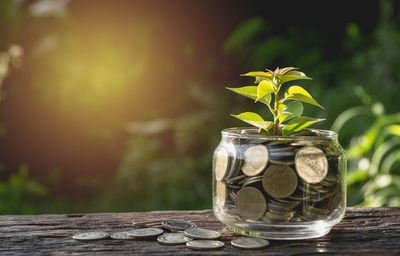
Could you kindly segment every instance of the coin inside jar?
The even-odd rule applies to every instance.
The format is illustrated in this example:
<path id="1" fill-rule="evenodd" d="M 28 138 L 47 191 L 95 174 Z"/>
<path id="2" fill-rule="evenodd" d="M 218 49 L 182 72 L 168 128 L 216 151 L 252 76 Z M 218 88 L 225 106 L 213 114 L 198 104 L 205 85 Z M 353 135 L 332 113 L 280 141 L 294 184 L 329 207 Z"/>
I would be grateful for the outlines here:
<path id="1" fill-rule="evenodd" d="M 255 146 L 251 146 L 246 149 L 244 153 L 244 162 L 242 168 L 243 173 L 247 175 L 248 176 L 253 176 L 258 174 L 262 172 L 266 166 L 268 162 L 268 151 L 265 145 L 256 145 Z"/>
<path id="2" fill-rule="evenodd" d="M 305 181 L 312 184 L 321 182 L 326 176 L 328 172 L 328 162 L 326 157 L 323 151 L 317 147 L 311 146 L 307 146 L 300 149 L 297 153 L 295 159 L 295 164 L 296 170 L 301 179 Z"/>
<path id="3" fill-rule="evenodd" d="M 226 148 L 225 147 L 221 147 L 217 152 L 216 150 L 215 161 L 215 172 L 216 180 L 222 180 L 226 175 L 229 165 L 229 154 Z"/>
<path id="4" fill-rule="evenodd" d="M 265 191 L 271 196 L 277 198 L 284 198 L 289 196 L 296 190 L 297 186 L 298 180 L 297 176 L 295 172 L 291 167 L 287 166 L 283 166 L 273 165 L 268 168 L 265 172 L 262 177 L 262 183 Z"/>
<path id="5" fill-rule="evenodd" d="M 226 201 L 227 193 L 226 185 L 221 181 L 216 181 L 216 198 L 215 196 L 216 203 L 219 207 L 223 207 L 224 206 Z"/>
<path id="6" fill-rule="evenodd" d="M 186 243 L 186 246 L 191 249 L 196 250 L 213 250 L 218 249 L 224 247 L 225 244 L 223 242 L 214 240 L 194 240 Z"/>
<path id="7" fill-rule="evenodd" d="M 209 239 L 207 240 L 213 239 L 217 239 L 220 237 L 220 233 L 216 231 L 200 228 L 192 228 L 184 230 L 184 234 L 187 236 L 196 239 Z"/>
<path id="8" fill-rule="evenodd" d="M 231 242 L 232 245 L 238 248 L 245 249 L 258 249 L 263 248 L 269 245 L 269 241 L 264 239 L 257 238 L 241 237 L 239 238 L 233 239 Z"/>
<path id="9" fill-rule="evenodd" d="M 266 200 L 264 196 L 258 189 L 251 187 L 244 187 L 237 193 L 236 200 L 236 208 L 239 215 L 240 216 L 245 219 L 254 220 L 260 219 L 264 214 L 266 210 L 267 206 Z"/>

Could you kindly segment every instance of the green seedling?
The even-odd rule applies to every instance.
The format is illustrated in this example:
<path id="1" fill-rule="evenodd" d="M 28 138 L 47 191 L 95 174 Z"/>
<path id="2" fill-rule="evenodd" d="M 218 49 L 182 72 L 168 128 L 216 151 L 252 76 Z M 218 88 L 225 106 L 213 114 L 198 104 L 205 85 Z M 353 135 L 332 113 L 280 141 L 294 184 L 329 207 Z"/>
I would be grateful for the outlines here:
<path id="1" fill-rule="evenodd" d="M 312 80 L 303 73 L 292 67 L 287 67 L 280 69 L 278 68 L 273 71 L 266 68 L 266 72 L 260 71 L 251 72 L 241 75 L 244 76 L 254 77 L 257 86 L 246 86 L 238 88 L 226 88 L 232 91 L 261 103 L 265 104 L 273 115 L 273 121 L 265 121 L 259 114 L 251 112 L 246 112 L 233 116 L 247 123 L 257 127 L 261 130 L 264 130 L 268 135 L 275 136 L 288 136 L 301 130 L 317 122 L 323 121 L 325 119 L 319 119 L 303 116 L 303 103 L 311 104 L 323 108 L 320 104 L 318 104 L 306 90 L 299 86 L 295 85 L 289 87 L 281 98 L 280 92 L 284 83 L 295 80 Z M 287 124 L 282 127 L 281 124 Z"/>

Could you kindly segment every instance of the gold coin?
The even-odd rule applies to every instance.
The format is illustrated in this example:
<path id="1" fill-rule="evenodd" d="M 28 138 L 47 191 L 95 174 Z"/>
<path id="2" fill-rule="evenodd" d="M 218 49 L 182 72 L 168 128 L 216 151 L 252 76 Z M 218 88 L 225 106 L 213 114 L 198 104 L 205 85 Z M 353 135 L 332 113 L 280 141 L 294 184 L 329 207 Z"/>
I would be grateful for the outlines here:
<path id="1" fill-rule="evenodd" d="M 266 166 L 268 162 L 268 151 L 265 145 L 257 145 L 249 147 L 245 150 L 244 155 L 244 163 L 242 167 L 242 172 L 248 176 L 253 176 L 258 174 L 263 171 Z"/>
<path id="2" fill-rule="evenodd" d="M 216 153 L 214 158 L 215 160 L 215 172 L 216 180 L 222 180 L 226 175 L 229 165 L 229 154 L 227 150 L 223 147 L 221 147 Z"/>
<path id="3" fill-rule="evenodd" d="M 268 168 L 263 175 L 262 179 L 262 183 L 265 191 L 271 196 L 275 198 L 284 198 L 289 196 L 296 190 L 297 186 L 298 180 L 297 176 L 295 172 L 291 167 L 287 166 L 283 166 L 273 165 Z"/>
<path id="4" fill-rule="evenodd" d="M 307 146 L 300 149 L 297 153 L 295 159 L 295 164 L 297 172 L 301 179 L 308 183 L 318 183 L 322 181 L 326 176 L 328 172 L 328 162 L 326 157 L 323 151 L 317 147 L 311 146 Z"/>
<path id="5" fill-rule="evenodd" d="M 221 181 L 216 181 L 216 203 L 220 208 L 224 207 L 226 201 L 227 193 L 226 185 Z"/>
<path id="6" fill-rule="evenodd" d="M 258 189 L 251 187 L 245 187 L 240 190 L 237 195 L 236 200 L 236 208 L 239 215 L 240 216 L 245 219 L 254 220 L 260 219 L 264 214 L 267 208 L 267 204 L 266 200 L 264 196 Z"/>

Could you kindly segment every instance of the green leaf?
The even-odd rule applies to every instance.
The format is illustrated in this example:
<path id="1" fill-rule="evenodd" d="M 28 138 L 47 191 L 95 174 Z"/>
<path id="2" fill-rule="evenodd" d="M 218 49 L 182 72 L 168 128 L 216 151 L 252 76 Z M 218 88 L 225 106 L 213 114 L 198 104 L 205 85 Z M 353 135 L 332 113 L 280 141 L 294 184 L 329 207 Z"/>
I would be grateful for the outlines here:
<path id="1" fill-rule="evenodd" d="M 292 118 L 301 116 L 303 112 L 303 105 L 301 102 L 293 101 L 286 106 L 282 104 L 280 104 L 279 109 L 280 114 L 279 119 L 280 123 L 287 121 Z M 281 108 L 281 106 L 282 105 L 285 107 Z"/>
<path id="2" fill-rule="evenodd" d="M 227 87 L 225 88 L 241 95 L 251 99 L 256 100 L 257 98 L 257 86 L 244 86 L 246 87 L 234 88 L 229 88 Z M 267 105 L 269 105 L 271 101 L 271 95 L 268 95 L 258 100 L 259 101 Z"/>
<path id="3" fill-rule="evenodd" d="M 268 80 L 262 80 L 257 87 L 257 96 L 256 101 L 257 101 L 266 96 L 269 95 L 275 91 L 274 85 L 272 81 Z"/>
<path id="4" fill-rule="evenodd" d="M 271 79 L 273 78 L 273 75 L 267 72 L 257 71 L 253 71 L 255 72 L 249 72 L 245 74 L 240 75 L 243 76 L 249 76 L 258 78 Z"/>
<path id="5" fill-rule="evenodd" d="M 293 70 L 298 69 L 294 67 L 286 67 L 281 69 L 280 70 L 280 74 L 284 75 L 285 74 Z"/>
<path id="6" fill-rule="evenodd" d="M 287 126 L 285 126 L 282 130 L 282 135 L 284 136 L 288 136 L 305 128 L 315 123 L 325 120 L 326 119 L 317 119 L 309 117 L 296 117 L 289 122 Z"/>
<path id="7" fill-rule="evenodd" d="M 255 113 L 251 112 L 245 112 L 238 115 L 233 115 L 232 113 L 232 116 L 237 118 L 243 121 L 252 125 L 260 128 L 263 129 L 268 132 L 269 129 L 273 126 L 273 122 L 269 121 L 264 121 L 262 117 Z"/>
<path id="8" fill-rule="evenodd" d="M 287 82 L 295 80 L 306 79 L 311 80 L 311 78 L 307 77 L 303 72 L 297 71 L 290 71 L 285 74 L 280 76 L 280 81 L 282 84 Z"/>
<path id="9" fill-rule="evenodd" d="M 300 101 L 314 105 L 324 109 L 320 104 L 318 104 L 306 90 L 299 86 L 291 86 L 287 91 L 285 94 L 285 99 L 283 100 L 290 100 L 288 99 Z"/>

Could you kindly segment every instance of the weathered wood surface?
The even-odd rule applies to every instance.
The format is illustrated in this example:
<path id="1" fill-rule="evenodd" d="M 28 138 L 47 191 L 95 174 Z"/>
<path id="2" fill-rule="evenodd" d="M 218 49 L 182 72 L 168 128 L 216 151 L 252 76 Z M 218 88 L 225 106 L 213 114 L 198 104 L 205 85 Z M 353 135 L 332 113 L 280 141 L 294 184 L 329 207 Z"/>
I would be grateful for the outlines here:
<path id="1" fill-rule="evenodd" d="M 300 255 L 325 254 L 350 255 L 358 254 L 363 255 L 369 254 L 374 255 L 400 254 L 400 208 L 348 208 L 345 219 L 339 224 L 335 226 L 329 234 L 317 239 L 290 241 L 280 241 L 270 240 L 271 244 L 267 248 L 259 250 L 242 250 L 232 247 L 229 243 L 233 236 L 224 236 L 222 240 L 227 244 L 224 249 L 213 251 L 195 251 L 188 249 L 183 245 L 177 246 L 169 246 L 161 245 L 154 241 L 132 240 L 128 241 L 110 240 L 105 240 L 86 242 L 76 241 L 71 238 L 73 234 L 89 231 L 102 231 L 111 232 L 124 231 L 132 229 L 131 222 L 144 220 L 173 218 L 191 220 L 200 227 L 221 231 L 225 226 L 216 220 L 211 210 L 197 211 L 163 211 L 128 213 L 110 213 L 88 214 L 81 216 L 53 215 L 19 216 L 0 216 L 0 255 L 14 254 L 41 255 L 85 255 L 98 254 L 109 255 L 113 254 L 120 255 L 126 254 L 135 255 L 239 255 Z"/>

